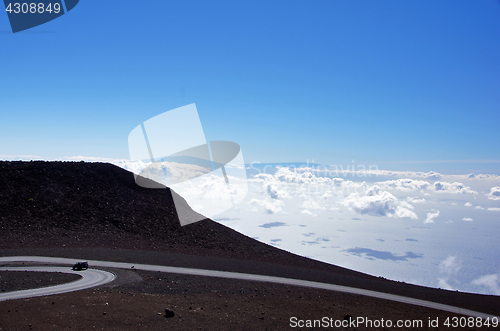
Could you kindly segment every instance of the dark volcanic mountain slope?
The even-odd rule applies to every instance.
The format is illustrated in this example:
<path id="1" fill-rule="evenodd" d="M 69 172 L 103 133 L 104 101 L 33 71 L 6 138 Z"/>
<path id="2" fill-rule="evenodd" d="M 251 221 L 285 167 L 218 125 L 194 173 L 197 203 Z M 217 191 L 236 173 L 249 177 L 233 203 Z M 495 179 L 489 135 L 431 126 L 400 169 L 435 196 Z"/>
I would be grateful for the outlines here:
<path id="1" fill-rule="evenodd" d="M 140 250 L 154 250 L 201 255 L 207 255 L 285 264 L 320 269 L 326 268 L 331 271 L 332 267 L 343 273 L 361 275 L 355 272 L 297 256 L 257 241 L 208 219 L 182 227 L 178 221 L 171 194 L 177 194 L 167 189 L 149 189 L 140 187 L 135 184 L 133 174 L 111 164 L 75 162 L 0 162 L 0 248 L 55 248 L 70 247 L 93 248 L 118 248 Z"/>
<path id="2" fill-rule="evenodd" d="M 16 232 L 57 230 L 61 231 L 84 232 L 96 234 L 103 231 L 107 234 L 112 235 L 127 233 L 150 239 L 162 239 L 174 243 L 171 233 L 178 233 L 180 229 L 170 191 L 166 189 L 145 189 L 136 185 L 131 173 L 110 164 L 89 163 L 33 162 L 1 162 L 0 167 L 0 218 L 5 229 Z"/>

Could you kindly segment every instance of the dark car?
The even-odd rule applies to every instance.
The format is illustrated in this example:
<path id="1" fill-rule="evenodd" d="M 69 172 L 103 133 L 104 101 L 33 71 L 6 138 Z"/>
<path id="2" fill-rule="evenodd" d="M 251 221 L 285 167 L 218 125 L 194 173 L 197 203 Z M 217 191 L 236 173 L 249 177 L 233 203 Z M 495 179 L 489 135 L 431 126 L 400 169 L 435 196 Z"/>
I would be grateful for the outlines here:
<path id="1" fill-rule="evenodd" d="M 78 271 L 84 270 L 88 269 L 88 262 L 77 262 L 73 267 L 72 269 Z"/>

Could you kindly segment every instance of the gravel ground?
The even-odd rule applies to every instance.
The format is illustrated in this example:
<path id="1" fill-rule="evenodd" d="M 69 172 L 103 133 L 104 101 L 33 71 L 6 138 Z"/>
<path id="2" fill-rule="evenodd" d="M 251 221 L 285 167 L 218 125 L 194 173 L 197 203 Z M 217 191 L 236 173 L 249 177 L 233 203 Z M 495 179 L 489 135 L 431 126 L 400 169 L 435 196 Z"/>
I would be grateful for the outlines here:
<path id="1" fill-rule="evenodd" d="M 0 330 L 140 330 L 144 329 L 157 330 L 317 330 L 326 328 L 293 328 L 291 322 L 292 317 L 302 320 L 320 320 L 324 318 L 342 321 L 348 315 L 355 319 L 362 317 L 373 321 L 390 320 L 395 323 L 399 320 L 414 322 L 422 320 L 422 326 L 401 328 L 407 330 L 451 330 L 443 324 L 446 319 L 461 316 L 430 309 L 361 296 L 292 286 L 246 281 L 242 281 L 141 271 L 121 271 L 129 273 L 129 281 L 121 284 L 114 283 L 94 289 L 52 296 L 10 301 L 0 303 Z M 355 327 L 339 329 L 360 330 L 387 330 L 395 328 L 376 328 L 361 324 Z M 428 327 L 429 319 L 440 321 L 440 328 Z M 172 311 L 175 315 L 169 318 L 165 317 L 165 309 Z M 490 330 L 491 328 L 467 328 Z"/>
<path id="2" fill-rule="evenodd" d="M 81 278 L 80 276 L 74 274 L 43 272 L 19 272 L 21 271 L 12 272 L 0 271 L 0 292 L 6 292 L 29 289 L 38 287 L 42 287 L 62 284 L 65 283 L 75 281 Z"/>

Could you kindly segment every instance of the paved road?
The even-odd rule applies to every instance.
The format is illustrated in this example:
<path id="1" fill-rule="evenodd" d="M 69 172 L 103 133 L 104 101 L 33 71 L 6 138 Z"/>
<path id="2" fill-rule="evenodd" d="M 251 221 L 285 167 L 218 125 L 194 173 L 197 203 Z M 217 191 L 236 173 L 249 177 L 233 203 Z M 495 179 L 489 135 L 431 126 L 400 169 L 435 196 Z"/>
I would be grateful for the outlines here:
<path id="1" fill-rule="evenodd" d="M 69 267 L 52 267 L 42 266 L 36 267 L 8 267 L 0 268 L 0 271 L 22 271 L 45 272 L 56 272 L 71 273 L 79 275 L 83 278 L 79 280 L 59 285 L 27 290 L 15 291 L 3 293 L 0 293 L 0 301 L 41 296 L 64 293 L 86 289 L 108 283 L 116 278 L 114 274 L 106 271 L 91 269 L 80 271 L 74 271 Z"/>
<path id="2" fill-rule="evenodd" d="M 132 269 L 161 272 L 215 277 L 266 282 L 329 290 L 361 295 L 415 305 L 455 313 L 476 317 L 487 318 L 500 318 L 496 316 L 452 306 L 423 300 L 391 294 L 325 283 L 286 278 L 251 274 L 211 270 L 186 268 L 139 264 L 90 260 L 87 260 L 90 266 L 95 267 L 105 267 L 127 269 Z M 51 257 L 27 256 L 17 256 L 13 257 L 0 257 L 0 262 L 12 262 L 17 261 L 50 263 L 63 264 L 73 264 L 79 261 L 74 259 Z"/>

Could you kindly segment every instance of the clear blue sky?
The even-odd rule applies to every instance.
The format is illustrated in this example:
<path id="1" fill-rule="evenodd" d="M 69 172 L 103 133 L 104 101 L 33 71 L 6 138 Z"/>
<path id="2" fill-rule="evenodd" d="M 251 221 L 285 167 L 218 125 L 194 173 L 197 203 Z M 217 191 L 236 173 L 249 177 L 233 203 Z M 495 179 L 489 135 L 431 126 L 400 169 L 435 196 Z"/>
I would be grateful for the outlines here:
<path id="1" fill-rule="evenodd" d="M 281 162 L 314 160 L 326 164 L 358 163 L 381 164 L 380 168 L 414 166 L 413 161 L 446 160 L 468 160 L 459 171 L 485 169 L 498 173 L 500 156 L 500 1 L 304 1 L 163 1 L 83 0 L 67 15 L 32 29 L 12 35 L 6 13 L 0 13 L 0 155 L 38 155 L 46 157 L 83 156 L 128 158 L 127 136 L 141 122 L 168 110 L 196 102 L 207 140 L 231 140 L 240 144 L 246 161 Z M 440 168 L 453 170 L 455 162 L 448 162 Z M 494 160 L 482 166 L 471 160 Z M 438 164 L 428 164 L 428 170 L 440 170 Z"/>

